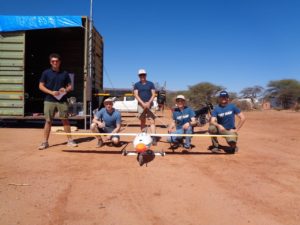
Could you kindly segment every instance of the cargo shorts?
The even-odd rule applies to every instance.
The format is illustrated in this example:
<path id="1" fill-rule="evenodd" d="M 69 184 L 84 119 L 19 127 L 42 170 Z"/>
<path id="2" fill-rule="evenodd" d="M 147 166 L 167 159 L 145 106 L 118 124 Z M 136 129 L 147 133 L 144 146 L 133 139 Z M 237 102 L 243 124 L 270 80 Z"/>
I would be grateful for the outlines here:
<path id="1" fill-rule="evenodd" d="M 138 115 L 139 119 L 153 119 L 153 121 L 156 117 L 154 113 L 154 110 L 152 109 L 144 109 L 142 106 L 138 105 Z"/>
<path id="2" fill-rule="evenodd" d="M 237 132 L 232 132 L 228 130 L 226 130 L 222 132 L 220 132 L 216 126 L 211 124 L 208 129 L 209 133 L 212 134 L 228 135 L 238 135 Z M 237 136 L 235 137 L 225 137 L 226 140 L 229 145 L 230 142 L 234 142 L 236 143 L 238 139 L 238 137 Z M 218 145 L 218 141 L 216 137 L 212 137 L 212 142 L 215 147 L 219 146 Z"/>
<path id="3" fill-rule="evenodd" d="M 61 119 L 67 119 L 68 117 L 68 103 L 66 102 L 56 102 L 44 101 L 44 114 L 46 121 L 52 121 L 55 115 L 55 112 L 58 111 L 60 120 Z"/>

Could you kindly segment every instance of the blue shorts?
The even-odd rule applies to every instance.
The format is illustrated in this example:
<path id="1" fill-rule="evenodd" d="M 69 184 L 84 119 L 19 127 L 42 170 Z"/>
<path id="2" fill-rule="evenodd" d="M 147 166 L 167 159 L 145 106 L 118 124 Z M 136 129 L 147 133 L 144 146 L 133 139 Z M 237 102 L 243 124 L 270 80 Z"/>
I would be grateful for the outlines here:
<path id="1" fill-rule="evenodd" d="M 105 127 L 103 128 L 99 128 L 99 133 L 110 133 L 116 128 L 109 127 Z M 113 135 L 109 138 L 112 139 L 114 137 L 120 139 L 120 136 L 118 135 Z"/>

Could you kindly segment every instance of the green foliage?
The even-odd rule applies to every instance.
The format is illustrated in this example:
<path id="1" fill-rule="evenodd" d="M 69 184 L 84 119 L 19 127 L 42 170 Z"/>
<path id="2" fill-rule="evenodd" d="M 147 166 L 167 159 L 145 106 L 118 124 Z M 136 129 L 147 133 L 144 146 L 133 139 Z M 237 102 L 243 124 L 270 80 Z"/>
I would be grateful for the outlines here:
<path id="1" fill-rule="evenodd" d="M 189 89 L 186 91 L 184 91 L 168 92 L 167 97 L 167 105 L 171 107 L 175 105 L 174 101 L 176 96 L 180 94 L 184 95 L 186 97 L 188 104 L 189 105 L 194 108 L 197 109 L 204 105 L 205 105 L 206 102 L 210 102 L 214 104 L 216 104 L 217 100 L 217 94 L 222 90 L 224 90 L 224 87 L 212 84 L 212 83 L 207 82 L 203 82 L 195 85 L 189 86 Z M 234 93 L 230 93 L 235 96 L 237 95 Z"/>
<path id="2" fill-rule="evenodd" d="M 214 104 L 216 104 L 217 100 L 217 94 L 222 90 L 224 90 L 224 87 L 207 82 L 203 82 L 192 86 L 189 86 L 189 89 L 187 93 L 187 98 L 189 99 L 189 103 L 192 107 L 197 108 L 204 105 L 206 101 L 207 102 L 210 102 Z"/>
<path id="3" fill-rule="evenodd" d="M 295 105 L 295 104 L 300 96 L 300 82 L 296 80 L 292 79 L 282 79 L 284 80 L 279 80 L 271 81 L 269 82 L 265 97 L 268 98 L 272 98 L 270 97 L 276 98 L 277 102 L 283 109 L 287 109 L 290 108 Z"/>

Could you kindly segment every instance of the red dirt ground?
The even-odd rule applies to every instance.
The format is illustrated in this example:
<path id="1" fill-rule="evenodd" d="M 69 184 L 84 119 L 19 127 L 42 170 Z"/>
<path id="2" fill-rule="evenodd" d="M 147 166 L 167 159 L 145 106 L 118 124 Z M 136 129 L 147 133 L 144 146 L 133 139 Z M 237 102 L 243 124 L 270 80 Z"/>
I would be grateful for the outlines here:
<path id="1" fill-rule="evenodd" d="M 210 142 L 208 138 L 193 138 L 192 142 L 196 145 L 191 154 L 171 153 L 169 145 L 162 140 L 155 149 L 164 149 L 168 154 L 164 157 L 158 156 L 146 166 L 140 167 L 134 156 L 123 157 L 120 153 L 121 148 L 105 147 L 99 149 L 95 148 L 96 141 L 85 138 L 75 138 L 80 144 L 76 149 L 65 146 L 65 137 L 51 135 L 50 142 L 51 148 L 39 152 L 37 148 L 42 139 L 42 129 L 23 129 L 0 128 L 0 225 L 94 225 L 98 224 L 113 225 L 170 225 L 231 225 L 235 224 L 272 225 L 300 225 L 300 215 L 300 113 L 285 111 L 246 112 L 247 120 L 240 133 L 239 142 L 240 151 L 236 155 L 224 154 L 212 154 L 206 149 Z M 126 132 L 138 131 L 138 127 L 126 127 Z M 159 132 L 166 132 L 166 128 L 158 128 Z M 129 144 L 126 148 L 130 150 L 133 146 Z M 18 184 L 28 184 L 28 186 L 18 186 Z M 126 121 L 133 120 L 129 116 Z M 135 119 L 134 124 L 139 124 Z"/>

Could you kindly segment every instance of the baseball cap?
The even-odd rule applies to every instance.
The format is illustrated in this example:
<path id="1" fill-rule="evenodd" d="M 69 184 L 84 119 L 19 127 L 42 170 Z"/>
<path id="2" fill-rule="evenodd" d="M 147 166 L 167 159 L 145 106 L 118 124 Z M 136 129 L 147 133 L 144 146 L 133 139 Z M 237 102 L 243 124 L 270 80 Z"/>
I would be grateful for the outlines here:
<path id="1" fill-rule="evenodd" d="M 147 74 L 145 69 L 139 69 L 138 74 L 139 75 L 145 74 L 146 75 Z"/>
<path id="2" fill-rule="evenodd" d="M 113 102 L 113 99 L 112 98 L 108 98 L 104 100 L 104 103 L 109 102 Z"/>
<path id="3" fill-rule="evenodd" d="M 179 99 L 185 100 L 185 99 L 184 95 L 177 95 L 176 100 Z"/>
<path id="4" fill-rule="evenodd" d="M 227 91 L 222 91 L 219 93 L 219 97 L 222 97 L 229 98 L 229 95 Z"/>

